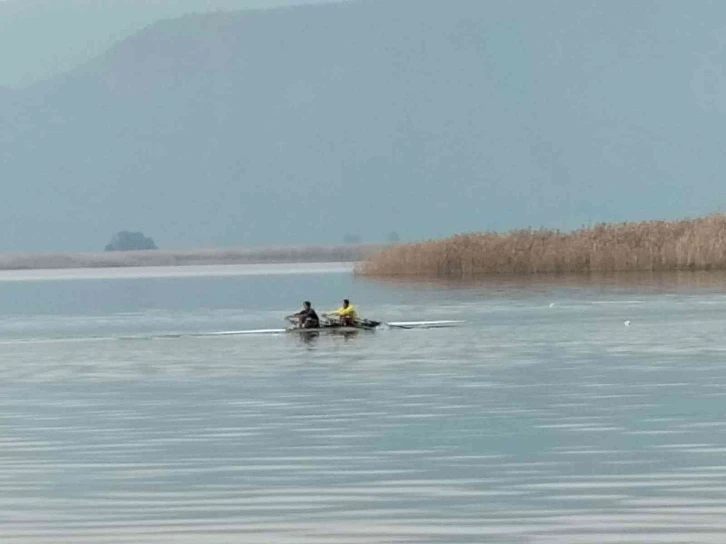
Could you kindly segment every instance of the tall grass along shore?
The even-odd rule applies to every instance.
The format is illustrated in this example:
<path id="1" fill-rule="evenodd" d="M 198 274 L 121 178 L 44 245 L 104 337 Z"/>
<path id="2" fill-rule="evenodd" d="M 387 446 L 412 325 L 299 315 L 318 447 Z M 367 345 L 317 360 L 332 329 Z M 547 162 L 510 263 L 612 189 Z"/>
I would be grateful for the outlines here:
<path id="1" fill-rule="evenodd" d="M 467 279 L 499 274 L 526 275 L 549 273 L 606 273 L 622 271 L 654 271 L 726 269 L 726 214 L 717 214 L 700 218 L 675 221 L 654 221 L 596 225 L 569 232 L 550 230 L 517 230 L 505 233 L 489 232 L 457 235 L 450 238 L 392 246 L 375 253 L 356 267 L 360 275 L 378 277 L 407 277 Z"/>

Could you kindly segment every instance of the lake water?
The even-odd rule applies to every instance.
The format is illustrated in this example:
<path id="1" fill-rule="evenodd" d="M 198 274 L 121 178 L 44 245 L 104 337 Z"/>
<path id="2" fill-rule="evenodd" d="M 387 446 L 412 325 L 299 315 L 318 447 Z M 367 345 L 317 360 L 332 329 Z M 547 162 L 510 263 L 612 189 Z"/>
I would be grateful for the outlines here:
<path id="1" fill-rule="evenodd" d="M 26 543 L 410 543 L 723 543 L 726 538 L 726 283 L 714 276 L 587 281 L 493 282 L 477 285 L 383 283 L 358 279 L 340 266 L 247 267 L 177 270 L 0 274 L 0 542 Z M 467 323 L 451 329 L 395 330 L 304 339 L 291 335 L 198 336 L 204 333 L 281 327 L 283 317 L 308 297 L 322 311 L 346 297 L 352 298 L 366 316 L 387 321 L 461 319 Z"/>

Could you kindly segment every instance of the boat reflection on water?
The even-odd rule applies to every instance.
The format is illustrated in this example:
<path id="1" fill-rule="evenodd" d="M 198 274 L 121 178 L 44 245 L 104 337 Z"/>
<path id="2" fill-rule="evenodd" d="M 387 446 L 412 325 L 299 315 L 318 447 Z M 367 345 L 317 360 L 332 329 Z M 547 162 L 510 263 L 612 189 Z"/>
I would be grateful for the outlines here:
<path id="1" fill-rule="evenodd" d="M 312 347 L 316 345 L 320 336 L 320 332 L 316 330 L 312 330 L 306 332 L 302 334 L 297 335 L 299 342 L 307 346 Z"/>
<path id="2" fill-rule="evenodd" d="M 298 328 L 288 329 L 287 332 L 299 337 L 301 342 L 308 346 L 314 346 L 322 334 L 331 338 L 342 338 L 345 343 L 353 338 L 359 336 L 361 333 L 366 334 L 372 334 L 375 328 L 352 327 L 342 326 L 328 326 L 315 329 L 302 329 Z"/>
<path id="3" fill-rule="evenodd" d="M 309 346 L 315 346 L 322 333 L 325 333 L 325 335 L 337 338 L 341 338 L 346 342 L 362 333 L 371 332 L 367 329 L 347 328 L 325 329 L 298 329 L 288 332 L 295 332 L 294 336 L 298 337 L 300 343 Z"/>

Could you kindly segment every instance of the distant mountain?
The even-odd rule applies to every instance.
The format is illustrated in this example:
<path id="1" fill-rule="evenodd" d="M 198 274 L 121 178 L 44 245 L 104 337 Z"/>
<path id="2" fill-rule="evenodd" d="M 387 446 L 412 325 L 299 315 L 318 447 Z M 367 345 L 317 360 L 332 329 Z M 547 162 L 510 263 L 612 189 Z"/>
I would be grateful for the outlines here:
<path id="1" fill-rule="evenodd" d="M 8 99 L 14 96 L 15 96 L 16 91 L 12 89 L 0 86 L 0 99 L 4 99 L 2 98 Z"/>
<path id="2" fill-rule="evenodd" d="M 94 249 L 126 224 L 151 233 L 164 248 L 245 244 L 339 242 L 349 233 L 374 242 L 397 230 L 404 240 L 464 231 L 547 225 L 565 228 L 602 220 L 665 218 L 709 212 L 723 205 L 726 158 L 721 148 L 722 118 L 726 104 L 722 28 L 726 4 L 647 0 L 632 2 L 457 0 L 371 0 L 258 12 L 240 12 L 189 16 L 154 24 L 77 69 L 0 100 L 0 170 L 6 205 L 0 211 L 0 249 Z"/>
<path id="3" fill-rule="evenodd" d="M 0 86 L 20 87 L 57 75 L 78 65 L 105 51 L 117 42 L 159 20 L 194 13 L 201 13 L 219 10 L 235 10 L 295 5 L 327 0 L 0 0 Z"/>

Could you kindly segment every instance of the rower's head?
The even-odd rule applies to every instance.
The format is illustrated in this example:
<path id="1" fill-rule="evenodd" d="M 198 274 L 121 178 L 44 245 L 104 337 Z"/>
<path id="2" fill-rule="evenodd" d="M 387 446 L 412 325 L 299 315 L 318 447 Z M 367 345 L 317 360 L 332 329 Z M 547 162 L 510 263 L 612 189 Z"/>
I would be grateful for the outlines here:
<path id="1" fill-rule="evenodd" d="M 348 299 L 344 299 L 343 302 L 343 308 L 346 308 L 350 305 L 350 301 Z"/>
<path id="2" fill-rule="evenodd" d="M 305 307 L 303 308 L 309 309 L 311 306 L 311 302 L 309 301 L 304 301 L 303 306 Z"/>

